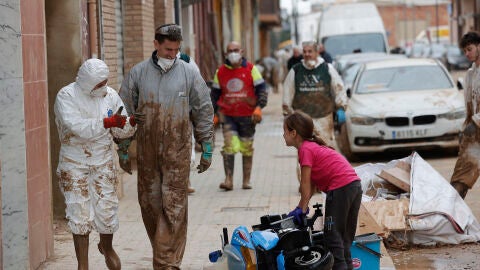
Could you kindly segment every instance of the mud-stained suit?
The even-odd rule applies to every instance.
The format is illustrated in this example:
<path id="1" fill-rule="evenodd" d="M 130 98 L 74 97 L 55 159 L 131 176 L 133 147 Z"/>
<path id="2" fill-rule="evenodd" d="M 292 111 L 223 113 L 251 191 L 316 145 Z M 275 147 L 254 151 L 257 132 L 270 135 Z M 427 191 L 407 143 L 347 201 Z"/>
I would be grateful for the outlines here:
<path id="1" fill-rule="evenodd" d="M 96 59 L 90 59 L 80 67 L 76 81 L 62 88 L 57 94 L 54 106 L 55 120 L 58 130 L 61 145 L 57 170 L 60 189 L 65 198 L 66 206 L 66 216 L 68 220 L 68 225 L 73 234 L 80 235 L 88 235 L 93 229 L 102 234 L 113 234 L 118 228 L 118 200 L 116 192 L 117 183 L 116 170 L 113 159 L 114 155 L 113 137 L 124 138 L 134 135 L 135 129 L 128 121 L 123 129 L 115 128 L 105 129 L 103 119 L 116 112 L 124 104 L 114 89 L 106 87 L 105 95 L 98 96 L 93 94 L 92 90 L 95 86 L 108 78 L 109 70 L 103 61 Z M 125 116 L 126 111 L 122 111 Z"/>
<path id="2" fill-rule="evenodd" d="M 240 67 L 234 69 L 230 64 L 229 60 L 216 71 L 213 81 L 212 88 L 212 102 L 216 112 L 219 112 L 223 128 L 224 145 L 222 151 L 225 173 L 226 177 L 224 182 L 220 184 L 220 188 L 227 190 L 233 189 L 233 180 L 234 162 L 235 154 L 239 152 L 242 154 L 243 178 L 242 189 L 250 189 L 250 177 L 254 150 L 253 146 L 256 123 L 252 120 L 252 116 L 256 107 L 263 108 L 266 106 L 268 99 L 265 82 L 258 69 L 244 58 L 242 58 Z"/>
<path id="3" fill-rule="evenodd" d="M 333 147 L 335 147 L 333 119 L 332 112 L 339 108 L 346 109 L 347 103 L 347 98 L 342 79 L 332 65 L 325 62 L 323 58 L 317 57 L 317 63 L 314 68 L 308 68 L 304 60 L 292 67 L 284 81 L 283 108 L 285 114 L 297 109 L 301 110 L 311 116 L 313 120 L 315 128 L 319 133 L 320 137 L 328 144 Z"/>
<path id="4" fill-rule="evenodd" d="M 152 57 L 134 66 L 124 80 L 121 87 L 120 95 L 125 104 L 129 115 L 136 112 L 145 113 L 145 124 L 137 126 L 137 135 L 138 197 L 144 224 L 153 249 L 153 269 L 179 269 L 183 257 L 186 241 L 187 232 L 188 202 L 187 194 L 192 142 L 192 123 L 195 139 L 199 142 L 213 141 L 213 109 L 210 97 L 210 91 L 200 74 L 192 65 L 178 59 L 174 63 L 172 67 L 166 73 L 157 63 L 156 51 L 153 51 Z"/>
<path id="5" fill-rule="evenodd" d="M 458 157 L 451 180 L 451 184 L 458 190 L 463 199 L 464 198 L 468 190 L 472 188 L 479 176 L 480 172 L 480 87 L 480 67 L 477 67 L 474 62 L 471 68 L 467 71 L 465 79 L 464 95 L 466 110 L 466 116 L 462 133 L 460 137 L 460 144 Z"/>

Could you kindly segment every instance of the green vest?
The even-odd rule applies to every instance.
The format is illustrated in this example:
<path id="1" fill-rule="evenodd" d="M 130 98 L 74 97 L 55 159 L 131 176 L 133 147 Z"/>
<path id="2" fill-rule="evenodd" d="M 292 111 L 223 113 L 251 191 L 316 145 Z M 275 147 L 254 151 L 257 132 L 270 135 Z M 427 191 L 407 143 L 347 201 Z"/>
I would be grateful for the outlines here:
<path id="1" fill-rule="evenodd" d="M 305 68 L 302 64 L 298 64 L 293 67 L 295 74 L 295 92 L 291 108 L 301 110 L 309 115 L 313 118 L 322 118 L 333 112 L 335 103 L 331 88 L 331 77 L 328 71 L 328 64 L 324 62 L 314 69 L 310 70 Z"/>

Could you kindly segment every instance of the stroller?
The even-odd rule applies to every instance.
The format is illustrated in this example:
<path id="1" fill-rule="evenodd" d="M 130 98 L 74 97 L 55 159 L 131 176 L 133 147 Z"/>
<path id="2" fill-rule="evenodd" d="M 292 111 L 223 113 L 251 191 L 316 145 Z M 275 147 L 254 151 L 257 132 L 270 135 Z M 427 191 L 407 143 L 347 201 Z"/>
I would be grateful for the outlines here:
<path id="1" fill-rule="evenodd" d="M 228 240 L 228 233 L 227 228 L 223 228 L 222 243 L 222 250 L 213 251 L 209 255 L 209 260 L 219 265 L 218 269 L 241 270 L 282 270 L 286 269 L 301 270 L 311 269 L 322 270 L 327 270 L 331 269 L 334 261 L 332 255 L 325 246 L 323 231 L 313 231 L 313 225 L 317 218 L 323 216 L 322 209 L 322 204 L 317 203 L 312 207 L 315 209 L 314 214 L 310 219 L 306 217 L 302 225 L 294 224 L 294 217 L 289 217 L 285 214 L 279 215 L 265 215 L 260 218 L 260 224 L 252 226 L 253 232 L 250 233 L 245 226 L 239 226 L 232 233 L 231 244 Z"/>

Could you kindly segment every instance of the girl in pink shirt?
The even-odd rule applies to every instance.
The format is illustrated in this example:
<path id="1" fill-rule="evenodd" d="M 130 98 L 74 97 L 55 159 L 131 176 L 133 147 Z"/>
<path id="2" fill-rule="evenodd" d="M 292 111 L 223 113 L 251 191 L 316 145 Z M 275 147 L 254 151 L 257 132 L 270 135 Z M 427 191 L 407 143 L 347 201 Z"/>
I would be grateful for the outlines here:
<path id="1" fill-rule="evenodd" d="M 350 248 L 355 235 L 358 215 L 362 194 L 360 181 L 355 171 L 349 163 L 342 155 L 331 148 L 317 135 L 311 117 L 301 111 L 297 111 L 287 116 L 284 121 L 284 138 L 287 146 L 292 146 L 298 149 L 298 153 L 301 170 L 301 177 L 300 188 L 301 198 L 297 207 L 288 214 L 301 224 L 309 210 L 309 201 L 316 188 L 326 193 L 324 233 L 327 246 L 335 258 L 333 269 L 353 269 Z"/>

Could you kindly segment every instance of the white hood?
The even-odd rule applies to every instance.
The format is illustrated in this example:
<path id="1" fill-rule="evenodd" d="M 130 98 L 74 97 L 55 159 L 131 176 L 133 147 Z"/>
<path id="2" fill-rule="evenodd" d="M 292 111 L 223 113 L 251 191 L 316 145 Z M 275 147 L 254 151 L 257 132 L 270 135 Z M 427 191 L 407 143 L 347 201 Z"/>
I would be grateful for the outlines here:
<path id="1" fill-rule="evenodd" d="M 99 59 L 89 59 L 83 63 L 79 69 L 76 79 L 76 83 L 85 94 L 90 94 L 91 90 L 97 85 L 101 82 L 107 79 L 109 74 L 109 69 L 105 62 Z"/>

